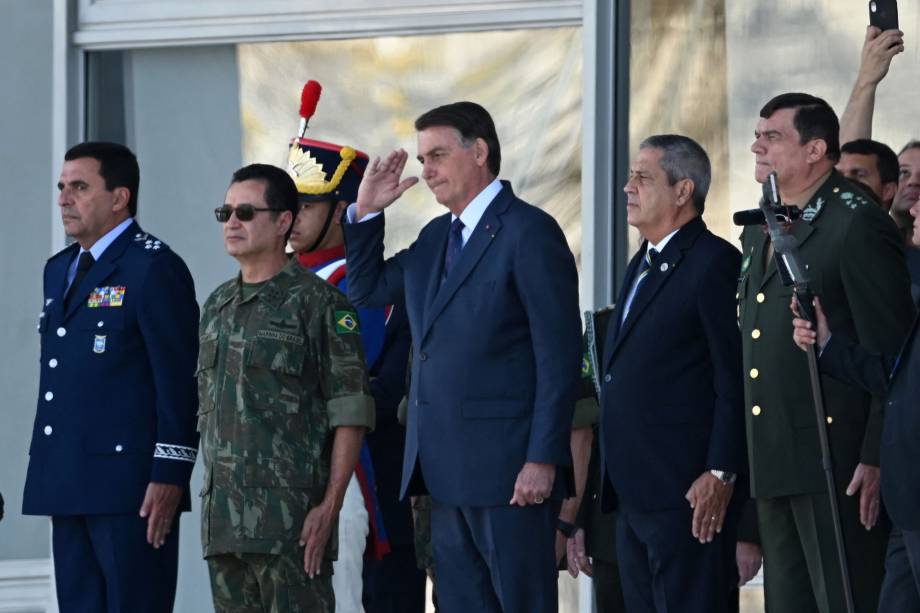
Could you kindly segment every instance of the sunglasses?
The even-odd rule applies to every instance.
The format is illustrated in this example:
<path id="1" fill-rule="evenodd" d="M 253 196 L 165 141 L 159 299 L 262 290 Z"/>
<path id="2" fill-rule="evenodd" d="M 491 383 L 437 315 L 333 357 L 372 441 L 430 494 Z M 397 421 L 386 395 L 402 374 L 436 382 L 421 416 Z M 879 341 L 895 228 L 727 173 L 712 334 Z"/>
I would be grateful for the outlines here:
<path id="1" fill-rule="evenodd" d="M 283 211 L 284 209 L 265 207 L 256 207 L 250 204 L 241 204 L 235 207 L 224 205 L 214 209 L 215 216 L 218 222 L 222 223 L 226 223 L 234 213 L 239 221 L 244 222 L 252 220 L 256 212 L 275 211 Z"/>

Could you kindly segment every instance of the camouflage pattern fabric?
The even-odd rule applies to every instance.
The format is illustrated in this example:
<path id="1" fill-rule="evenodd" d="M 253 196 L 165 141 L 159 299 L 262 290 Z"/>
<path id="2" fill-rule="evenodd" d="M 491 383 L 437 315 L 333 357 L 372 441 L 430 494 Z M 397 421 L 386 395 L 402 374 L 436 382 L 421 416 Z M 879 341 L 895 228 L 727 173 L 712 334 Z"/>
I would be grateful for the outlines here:
<path id="1" fill-rule="evenodd" d="M 332 573 L 332 564 L 326 560 L 318 576 L 311 580 L 304 572 L 302 549 L 279 554 L 220 554 L 207 559 L 212 588 L 215 613 L 335 613 L 335 602 L 331 579 Z"/>
<path id="2" fill-rule="evenodd" d="M 293 260 L 248 298 L 242 299 L 240 277 L 220 285 L 205 302 L 200 328 L 200 350 L 197 370 L 200 402 L 198 427 L 206 475 L 202 492 L 202 541 L 204 557 L 227 553 L 281 554 L 297 542 L 307 512 L 322 500 L 328 483 L 334 427 L 341 426 L 373 427 L 375 414 L 355 312 L 342 293 Z M 325 556 L 334 560 L 336 547 L 334 527 Z"/>

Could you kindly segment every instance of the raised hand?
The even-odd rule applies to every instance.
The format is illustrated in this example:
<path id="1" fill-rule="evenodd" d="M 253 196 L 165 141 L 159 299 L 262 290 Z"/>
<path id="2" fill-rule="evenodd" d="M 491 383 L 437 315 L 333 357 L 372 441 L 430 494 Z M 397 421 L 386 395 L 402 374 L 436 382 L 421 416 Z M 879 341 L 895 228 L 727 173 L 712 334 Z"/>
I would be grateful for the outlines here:
<path id="1" fill-rule="evenodd" d="M 408 158 L 408 153 L 402 148 L 389 153 L 385 158 L 375 158 L 366 170 L 358 190 L 355 215 L 356 220 L 360 221 L 365 215 L 378 212 L 389 206 L 407 190 L 418 182 L 418 178 L 413 176 L 400 180 Z"/>
<path id="2" fill-rule="evenodd" d="M 891 62 L 894 56 L 904 51 L 903 31 L 897 30 L 890 30 L 882 31 L 873 26 L 869 26 L 866 35 L 861 55 L 861 62 L 857 80 L 857 84 L 868 85 L 877 85 L 886 75 L 890 67 Z"/>

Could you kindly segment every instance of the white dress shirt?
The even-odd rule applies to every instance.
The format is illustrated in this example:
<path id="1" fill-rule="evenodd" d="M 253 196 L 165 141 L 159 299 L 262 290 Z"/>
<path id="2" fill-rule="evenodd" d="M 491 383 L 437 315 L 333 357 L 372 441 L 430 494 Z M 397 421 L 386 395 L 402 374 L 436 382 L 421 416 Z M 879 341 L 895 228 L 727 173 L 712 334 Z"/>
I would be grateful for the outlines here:
<path id="1" fill-rule="evenodd" d="M 633 281 L 631 288 L 624 303 L 624 308 L 622 314 L 621 323 L 626 319 L 638 288 L 638 276 Z M 680 228 L 677 228 L 667 235 L 657 244 L 648 243 L 647 249 L 655 249 L 659 255 L 661 254 L 672 237 L 678 232 Z"/>

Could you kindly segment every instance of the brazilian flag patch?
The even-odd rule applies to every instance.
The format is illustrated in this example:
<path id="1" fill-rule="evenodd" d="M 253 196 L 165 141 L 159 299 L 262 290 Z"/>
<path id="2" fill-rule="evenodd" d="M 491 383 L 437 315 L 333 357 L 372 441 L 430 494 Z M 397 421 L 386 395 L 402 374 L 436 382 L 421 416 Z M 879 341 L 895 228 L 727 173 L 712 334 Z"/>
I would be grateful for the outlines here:
<path id="1" fill-rule="evenodd" d="M 581 374 L 582 378 L 589 379 L 593 377 L 593 367 L 592 362 L 590 358 L 590 354 L 586 352 L 583 356 L 582 360 L 581 369 Z"/>
<path id="2" fill-rule="evenodd" d="M 358 319 L 356 313 L 353 311 L 343 310 L 345 311 L 335 311 L 336 332 L 339 334 L 360 334 Z"/>

